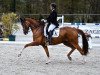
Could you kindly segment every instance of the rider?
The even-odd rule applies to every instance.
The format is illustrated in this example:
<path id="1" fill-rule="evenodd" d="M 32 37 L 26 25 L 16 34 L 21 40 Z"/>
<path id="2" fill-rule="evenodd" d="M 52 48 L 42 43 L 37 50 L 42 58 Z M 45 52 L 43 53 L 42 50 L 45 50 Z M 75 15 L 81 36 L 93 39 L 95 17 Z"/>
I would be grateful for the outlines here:
<path id="1" fill-rule="evenodd" d="M 55 3 L 51 3 L 50 6 L 51 12 L 47 19 L 48 24 L 46 30 L 47 35 L 48 33 L 48 39 L 50 45 L 51 43 L 51 39 L 53 34 L 53 30 L 59 26 L 58 21 L 57 23 L 57 18 L 56 5 Z"/>

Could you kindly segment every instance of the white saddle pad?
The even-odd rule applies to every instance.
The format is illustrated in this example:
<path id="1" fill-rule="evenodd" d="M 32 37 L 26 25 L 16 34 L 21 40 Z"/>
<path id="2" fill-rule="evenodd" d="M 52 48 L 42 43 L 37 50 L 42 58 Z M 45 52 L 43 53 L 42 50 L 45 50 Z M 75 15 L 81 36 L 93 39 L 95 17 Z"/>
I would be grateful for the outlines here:
<path id="1" fill-rule="evenodd" d="M 55 28 L 57 29 L 54 29 L 52 37 L 58 37 L 59 35 L 60 28 Z M 49 36 L 46 34 L 46 25 L 44 28 L 44 36 L 47 37 Z"/>

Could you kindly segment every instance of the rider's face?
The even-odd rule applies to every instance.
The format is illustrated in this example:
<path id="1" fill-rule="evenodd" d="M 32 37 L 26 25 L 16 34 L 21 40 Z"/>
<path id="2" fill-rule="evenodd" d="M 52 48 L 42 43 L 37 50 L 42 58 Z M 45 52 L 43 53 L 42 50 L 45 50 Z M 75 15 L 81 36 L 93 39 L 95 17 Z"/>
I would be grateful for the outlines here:
<path id="1" fill-rule="evenodd" d="M 50 6 L 51 11 L 53 9 L 51 5 Z"/>

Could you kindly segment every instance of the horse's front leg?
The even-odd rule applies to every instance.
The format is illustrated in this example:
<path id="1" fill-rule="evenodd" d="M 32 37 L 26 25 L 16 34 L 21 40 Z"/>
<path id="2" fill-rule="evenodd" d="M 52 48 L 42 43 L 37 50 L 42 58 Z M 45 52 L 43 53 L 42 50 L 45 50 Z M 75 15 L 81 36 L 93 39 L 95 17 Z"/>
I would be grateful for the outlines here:
<path id="1" fill-rule="evenodd" d="M 35 42 L 33 42 L 26 44 L 20 53 L 19 55 L 18 53 L 18 57 L 20 57 L 23 51 L 26 47 L 33 46 L 38 46 L 39 44 L 40 43 L 33 41 Z"/>
<path id="2" fill-rule="evenodd" d="M 49 54 L 48 47 L 44 45 L 41 46 L 43 47 L 48 58 L 47 59 L 46 64 L 50 63 L 50 59 Z"/>
<path id="3" fill-rule="evenodd" d="M 31 46 L 38 46 L 39 44 L 39 43 L 34 41 L 34 42 L 29 43 L 24 46 L 24 48 Z"/>

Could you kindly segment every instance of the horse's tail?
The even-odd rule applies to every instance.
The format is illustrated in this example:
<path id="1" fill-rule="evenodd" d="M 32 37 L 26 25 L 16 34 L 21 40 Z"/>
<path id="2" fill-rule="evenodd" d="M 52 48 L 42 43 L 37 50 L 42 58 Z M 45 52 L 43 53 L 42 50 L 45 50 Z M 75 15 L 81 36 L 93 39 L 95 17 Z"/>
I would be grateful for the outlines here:
<path id="1" fill-rule="evenodd" d="M 88 53 L 88 42 L 86 38 L 85 34 L 82 30 L 78 29 L 77 30 L 80 35 L 82 35 L 82 40 L 83 48 L 82 52 L 83 50 L 84 55 L 87 55 Z"/>

